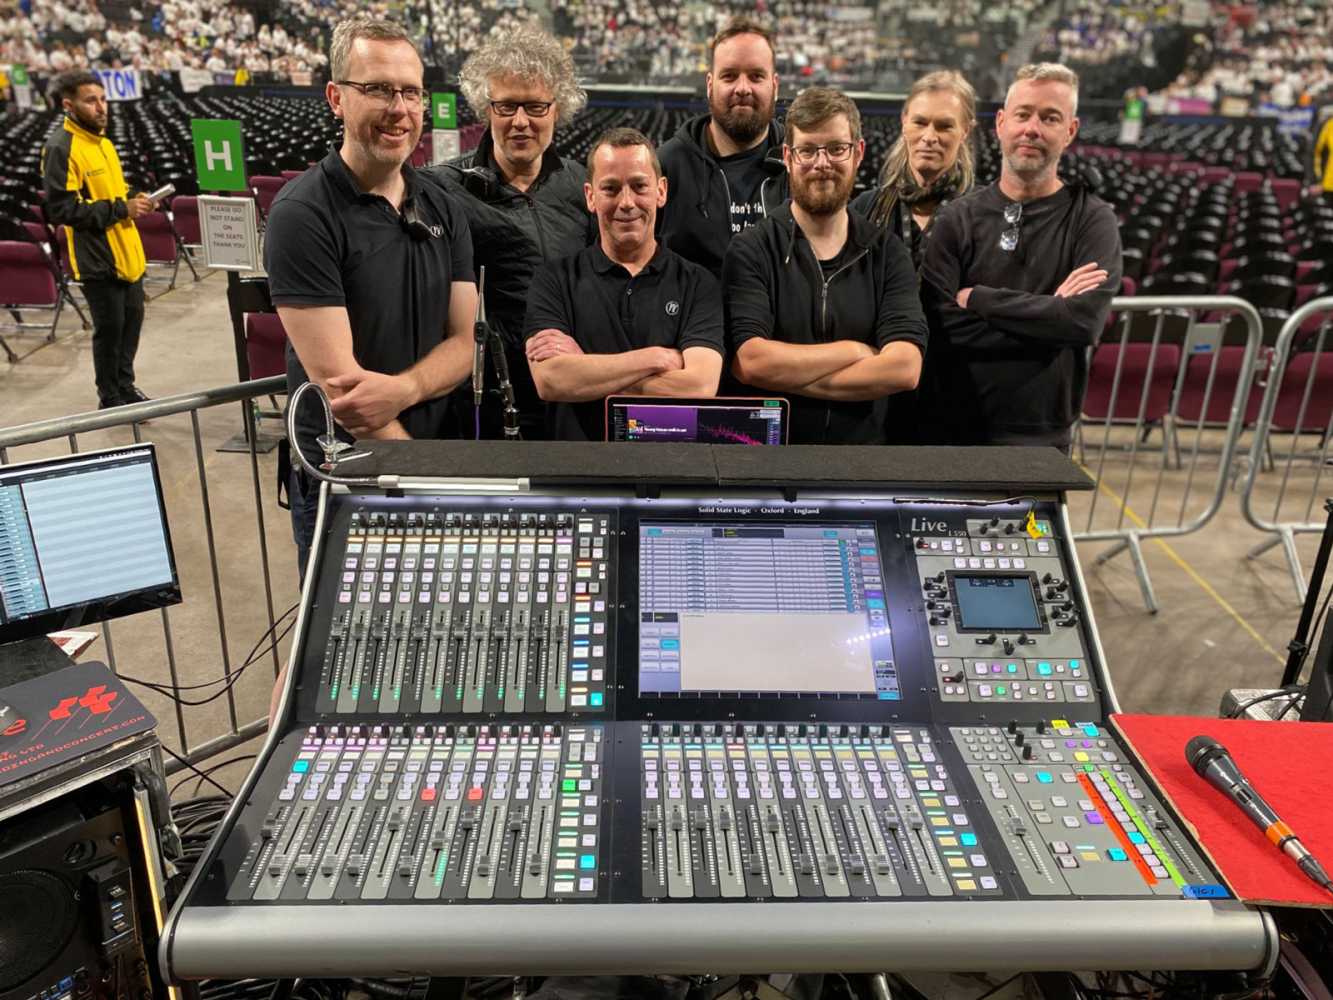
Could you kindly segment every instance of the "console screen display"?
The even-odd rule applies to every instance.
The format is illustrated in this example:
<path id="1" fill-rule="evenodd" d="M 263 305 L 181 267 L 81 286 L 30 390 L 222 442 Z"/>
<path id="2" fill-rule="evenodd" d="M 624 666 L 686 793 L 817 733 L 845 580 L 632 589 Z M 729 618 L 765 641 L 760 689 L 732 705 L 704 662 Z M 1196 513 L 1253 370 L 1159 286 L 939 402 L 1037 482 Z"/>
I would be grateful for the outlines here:
<path id="1" fill-rule="evenodd" d="M 873 524 L 715 524 L 644 521 L 640 526 L 639 686 L 641 695 L 680 696 L 715 694 L 762 697 L 783 694 L 832 695 L 898 701 L 901 697 L 885 603 L 883 577 Z"/>
<path id="2" fill-rule="evenodd" d="M 1009 575 L 976 575 L 954 574 L 951 578 L 958 609 L 960 627 L 966 630 L 1017 631 L 1033 631 L 1043 629 L 1031 576 L 1027 574 Z"/>

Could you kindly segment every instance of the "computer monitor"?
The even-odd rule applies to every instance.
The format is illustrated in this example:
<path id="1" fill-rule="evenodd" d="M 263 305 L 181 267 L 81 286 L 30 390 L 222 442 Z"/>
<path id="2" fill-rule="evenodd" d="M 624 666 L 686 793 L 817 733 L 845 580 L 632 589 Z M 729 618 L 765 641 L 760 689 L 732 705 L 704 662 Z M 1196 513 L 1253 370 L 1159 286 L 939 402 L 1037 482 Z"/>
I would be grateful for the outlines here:
<path id="1" fill-rule="evenodd" d="M 651 442 L 690 442 L 716 444 L 774 445 L 786 443 L 790 405 L 787 400 L 779 398 L 719 397 L 692 398 L 626 396 L 613 395 L 606 398 L 606 437 L 608 441 Z"/>
<path id="2" fill-rule="evenodd" d="M 143 444 L 0 467 L 0 644 L 177 603 L 181 597 L 153 445 Z"/>

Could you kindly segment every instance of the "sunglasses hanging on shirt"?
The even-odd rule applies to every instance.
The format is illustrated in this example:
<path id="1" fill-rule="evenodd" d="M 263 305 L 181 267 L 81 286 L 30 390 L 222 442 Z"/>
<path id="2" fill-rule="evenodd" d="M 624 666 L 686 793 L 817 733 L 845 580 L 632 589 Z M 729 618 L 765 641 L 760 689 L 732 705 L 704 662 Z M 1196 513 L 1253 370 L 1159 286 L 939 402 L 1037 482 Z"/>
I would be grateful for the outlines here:
<path id="1" fill-rule="evenodd" d="M 1003 213 L 1004 219 L 1008 226 L 1000 235 L 999 246 L 1003 251 L 1010 252 L 1016 249 L 1019 239 L 1019 225 L 1022 215 L 1022 203 L 1012 202 L 1005 206 Z"/>

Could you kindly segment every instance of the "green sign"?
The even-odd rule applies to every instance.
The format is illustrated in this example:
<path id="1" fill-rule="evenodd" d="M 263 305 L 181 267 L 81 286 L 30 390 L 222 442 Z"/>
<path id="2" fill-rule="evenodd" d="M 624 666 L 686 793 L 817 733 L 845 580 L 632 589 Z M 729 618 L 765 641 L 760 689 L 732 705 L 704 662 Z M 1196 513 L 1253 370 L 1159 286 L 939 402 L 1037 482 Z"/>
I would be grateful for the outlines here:
<path id="1" fill-rule="evenodd" d="M 432 127 L 436 129 L 457 129 L 457 110 L 456 103 L 457 99 L 454 93 L 441 92 L 431 94 L 431 105 Z"/>
<path id="2" fill-rule="evenodd" d="M 10 67 L 10 75 L 11 83 L 15 86 L 27 86 L 30 82 L 28 74 L 24 66 L 15 64 Z"/>
<path id="3" fill-rule="evenodd" d="M 241 122 L 233 120 L 218 120 L 196 119 L 191 121 L 191 127 L 199 190 L 204 191 L 247 191 Z"/>

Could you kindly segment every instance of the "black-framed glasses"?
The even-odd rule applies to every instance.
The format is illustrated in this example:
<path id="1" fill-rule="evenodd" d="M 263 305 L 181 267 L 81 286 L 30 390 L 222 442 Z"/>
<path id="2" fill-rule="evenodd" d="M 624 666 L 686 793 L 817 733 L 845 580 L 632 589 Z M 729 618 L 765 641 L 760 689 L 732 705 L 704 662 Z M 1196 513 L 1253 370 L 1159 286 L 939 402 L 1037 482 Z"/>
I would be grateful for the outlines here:
<path id="1" fill-rule="evenodd" d="M 1019 239 L 1019 225 L 1022 215 L 1022 204 L 1018 202 L 1012 202 L 1005 205 L 1003 213 L 1004 219 L 1008 226 L 1001 234 L 999 244 L 1002 250 L 1010 252 L 1016 249 Z"/>
<path id="2" fill-rule="evenodd" d="M 395 87 L 389 83 L 379 82 L 361 82 L 349 80 L 334 81 L 338 86 L 352 86 L 371 102 L 386 107 L 392 104 L 395 98 L 401 96 L 405 105 L 410 108 L 419 108 L 423 106 L 427 92 L 422 88 L 410 86 L 406 87 Z"/>
<path id="3" fill-rule="evenodd" d="M 814 164 L 821 152 L 825 153 L 831 162 L 841 162 L 847 160 L 851 154 L 855 144 L 849 142 L 835 141 L 823 145 L 805 144 L 787 147 L 798 162 L 804 165 Z"/>
<path id="4" fill-rule="evenodd" d="M 490 110 L 499 117 L 506 118 L 514 117 L 521 107 L 528 118 L 543 118 L 549 113 L 554 103 L 553 101 L 521 101 L 489 101 Z"/>

